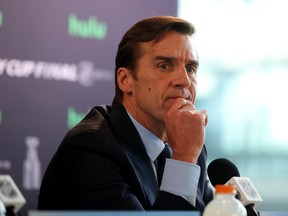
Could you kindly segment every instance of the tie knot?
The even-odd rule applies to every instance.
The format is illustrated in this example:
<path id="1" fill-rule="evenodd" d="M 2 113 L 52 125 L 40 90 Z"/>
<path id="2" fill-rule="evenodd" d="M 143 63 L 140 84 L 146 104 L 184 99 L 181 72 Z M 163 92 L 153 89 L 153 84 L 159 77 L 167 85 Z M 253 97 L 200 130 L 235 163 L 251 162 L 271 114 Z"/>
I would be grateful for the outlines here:
<path id="1" fill-rule="evenodd" d="M 158 157 L 159 158 L 163 158 L 164 159 L 173 157 L 172 156 L 172 152 L 171 147 L 167 144 L 166 143 L 164 148 Z"/>

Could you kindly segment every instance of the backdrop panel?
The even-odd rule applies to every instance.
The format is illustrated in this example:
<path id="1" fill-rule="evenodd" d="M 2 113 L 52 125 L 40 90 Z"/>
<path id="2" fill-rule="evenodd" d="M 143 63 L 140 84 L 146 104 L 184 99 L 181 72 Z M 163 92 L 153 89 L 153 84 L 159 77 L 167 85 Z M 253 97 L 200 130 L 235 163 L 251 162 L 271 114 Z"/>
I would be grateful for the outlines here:
<path id="1" fill-rule="evenodd" d="M 57 148 L 66 132 L 80 120 L 93 105 L 111 103 L 114 93 L 114 59 L 118 44 L 124 32 L 133 24 L 142 18 L 157 15 L 177 15 L 177 0 L 171 0 L 121 0 L 84 0 L 80 1 L 56 0 L 43 1 L 31 0 L 23 0 L 19 1 L 0 1 L 0 174 L 10 174 L 27 200 L 27 204 L 22 208 L 21 213 L 25 215 L 28 209 L 36 209 L 38 189 L 45 170 L 53 154 Z"/>

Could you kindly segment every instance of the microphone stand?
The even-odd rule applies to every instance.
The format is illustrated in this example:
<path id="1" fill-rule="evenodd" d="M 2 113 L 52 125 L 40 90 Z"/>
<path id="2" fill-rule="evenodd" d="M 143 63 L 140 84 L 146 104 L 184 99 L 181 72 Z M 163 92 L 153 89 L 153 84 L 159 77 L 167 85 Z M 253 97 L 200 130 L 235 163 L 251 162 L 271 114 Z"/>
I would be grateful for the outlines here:
<path id="1" fill-rule="evenodd" d="M 12 206 L 7 206 L 6 209 L 6 216 L 16 216 L 18 215 L 14 213 L 14 207 Z"/>
<path id="2" fill-rule="evenodd" d="M 252 203 L 250 204 L 245 206 L 247 212 L 247 216 L 259 216 L 259 215 L 253 207 L 254 207 L 254 204 Z"/>

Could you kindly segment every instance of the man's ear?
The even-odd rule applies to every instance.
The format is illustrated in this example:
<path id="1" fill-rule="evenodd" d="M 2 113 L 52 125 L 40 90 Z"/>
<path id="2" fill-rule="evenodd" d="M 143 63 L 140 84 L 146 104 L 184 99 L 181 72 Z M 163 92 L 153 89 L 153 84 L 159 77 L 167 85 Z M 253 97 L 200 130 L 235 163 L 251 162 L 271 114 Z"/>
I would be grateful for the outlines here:
<path id="1" fill-rule="evenodd" d="M 132 92 L 131 85 L 131 81 L 132 77 L 130 72 L 127 68 L 123 67 L 120 67 L 117 71 L 117 81 L 119 88 L 124 92 L 122 93 L 130 94 Z"/>

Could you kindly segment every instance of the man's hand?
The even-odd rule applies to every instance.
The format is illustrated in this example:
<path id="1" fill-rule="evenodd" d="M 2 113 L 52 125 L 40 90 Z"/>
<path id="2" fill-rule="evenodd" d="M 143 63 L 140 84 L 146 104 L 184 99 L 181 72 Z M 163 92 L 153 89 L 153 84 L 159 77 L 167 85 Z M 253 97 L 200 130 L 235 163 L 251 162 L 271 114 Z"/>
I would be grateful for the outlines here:
<path id="1" fill-rule="evenodd" d="M 168 111 L 165 118 L 165 124 L 167 139 L 167 141 L 173 150 L 173 154 L 172 159 L 193 163 L 197 164 L 196 163 L 203 147 L 205 139 L 205 128 L 208 122 L 208 114 L 206 110 L 197 111 L 195 107 L 191 101 L 182 98 L 178 98 Z"/>

